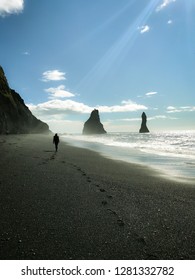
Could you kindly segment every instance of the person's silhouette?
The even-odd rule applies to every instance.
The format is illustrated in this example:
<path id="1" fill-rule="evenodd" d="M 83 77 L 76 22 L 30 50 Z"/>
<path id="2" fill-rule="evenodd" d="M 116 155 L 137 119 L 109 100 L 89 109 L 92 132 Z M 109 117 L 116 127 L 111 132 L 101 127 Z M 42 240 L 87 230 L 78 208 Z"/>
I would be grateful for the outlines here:
<path id="1" fill-rule="evenodd" d="M 59 140 L 59 136 L 56 134 L 58 133 L 56 133 L 53 138 L 53 142 L 55 145 L 56 153 L 58 149 L 58 145 L 60 141 Z"/>

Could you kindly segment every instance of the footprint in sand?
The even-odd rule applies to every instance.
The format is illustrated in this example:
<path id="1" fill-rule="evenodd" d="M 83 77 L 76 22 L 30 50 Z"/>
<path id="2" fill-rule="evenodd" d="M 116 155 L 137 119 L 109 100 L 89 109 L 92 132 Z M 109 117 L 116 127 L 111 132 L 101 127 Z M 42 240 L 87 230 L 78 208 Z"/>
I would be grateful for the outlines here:
<path id="1" fill-rule="evenodd" d="M 43 161 L 43 162 L 38 165 L 41 165 L 47 164 L 47 161 Z"/>
<path id="2" fill-rule="evenodd" d="M 104 206 L 108 204 L 109 203 L 105 200 L 103 200 L 102 202 L 102 206 L 103 204 Z"/>
<path id="3" fill-rule="evenodd" d="M 138 242 L 143 245 L 146 245 L 147 244 L 145 236 L 141 236 L 136 233 L 135 232 L 137 242 Z"/>
<path id="4" fill-rule="evenodd" d="M 146 245 L 146 242 L 144 237 L 139 237 L 137 240 L 138 242 L 144 245 Z"/>
<path id="5" fill-rule="evenodd" d="M 83 177 L 86 177 L 88 183 L 89 181 L 89 183 L 92 182 L 91 178 L 88 176 L 87 176 L 86 172 L 82 170 L 79 166 L 72 164 L 71 164 L 75 169 L 81 173 Z"/>
<path id="6" fill-rule="evenodd" d="M 50 160 L 54 160 L 55 159 L 55 155 L 57 154 L 53 154 L 50 158 Z"/>
<path id="7" fill-rule="evenodd" d="M 120 227 L 122 227 L 126 224 L 122 221 L 124 220 L 119 219 L 118 218 L 117 223 Z"/>
<path id="8" fill-rule="evenodd" d="M 116 211 L 109 208 L 107 210 L 112 214 L 117 217 L 117 224 L 121 227 L 125 226 L 125 224 L 123 220 L 119 217 Z"/>
<path id="9" fill-rule="evenodd" d="M 117 215 L 116 211 L 113 210 L 109 208 L 107 210 L 113 214 L 117 216 Z"/>

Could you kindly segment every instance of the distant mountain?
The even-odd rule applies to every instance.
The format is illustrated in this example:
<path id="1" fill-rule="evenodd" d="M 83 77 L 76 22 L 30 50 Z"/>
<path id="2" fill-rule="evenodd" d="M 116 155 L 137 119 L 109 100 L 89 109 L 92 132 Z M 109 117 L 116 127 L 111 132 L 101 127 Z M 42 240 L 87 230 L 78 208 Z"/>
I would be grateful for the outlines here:
<path id="1" fill-rule="evenodd" d="M 104 129 L 104 128 L 101 122 L 100 123 L 99 111 L 95 109 L 91 112 L 90 118 L 85 122 L 83 130 L 83 134 L 88 134 L 86 135 L 93 134 L 104 134 L 107 132 Z"/>
<path id="2" fill-rule="evenodd" d="M 39 120 L 33 115 L 29 109 L 25 104 L 23 100 L 18 93 L 11 89 L 10 88 L 6 78 L 2 67 L 0 65 L 0 134 L 6 134 L 10 133 L 10 134 L 33 133 L 49 133 L 49 128 L 47 124 Z"/>

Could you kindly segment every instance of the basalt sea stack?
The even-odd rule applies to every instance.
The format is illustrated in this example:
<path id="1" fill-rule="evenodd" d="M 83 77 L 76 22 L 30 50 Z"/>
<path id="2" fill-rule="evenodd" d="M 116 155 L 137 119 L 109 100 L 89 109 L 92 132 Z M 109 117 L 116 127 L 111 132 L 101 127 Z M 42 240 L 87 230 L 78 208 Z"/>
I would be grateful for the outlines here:
<path id="1" fill-rule="evenodd" d="M 83 134 L 87 135 L 94 134 L 105 134 L 106 132 L 101 122 L 100 123 L 99 111 L 95 109 L 91 112 L 90 118 L 85 122 L 83 130 Z"/>
<path id="2" fill-rule="evenodd" d="M 10 134 L 31 133 L 48 133 L 49 129 L 48 125 L 39 120 L 34 116 L 32 114 L 28 107 L 25 104 L 23 100 L 18 93 L 11 89 L 10 89 L 2 67 L 0 65 L 0 134 L 5 134 L 12 133 Z"/>
<path id="3" fill-rule="evenodd" d="M 139 131 L 141 133 L 148 133 L 149 131 L 146 124 L 147 122 L 147 117 L 144 111 L 142 114 L 142 120 L 141 127 Z"/>

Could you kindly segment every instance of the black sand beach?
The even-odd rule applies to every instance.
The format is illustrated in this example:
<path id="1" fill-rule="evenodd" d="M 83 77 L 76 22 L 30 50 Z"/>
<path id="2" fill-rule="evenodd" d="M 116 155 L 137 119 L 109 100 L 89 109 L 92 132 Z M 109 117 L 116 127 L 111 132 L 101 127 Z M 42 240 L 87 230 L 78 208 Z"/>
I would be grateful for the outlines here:
<path id="1" fill-rule="evenodd" d="M 9 135 L 0 137 L 0 240 L 0 259 L 47 259 L 103 259 L 195 259 L 195 188 L 193 184 L 175 182 L 160 176 L 149 168 L 112 160 L 105 158 L 94 152 L 87 150 L 73 147 L 61 142 L 59 146 L 59 150 L 56 154 L 52 142 L 52 136 L 38 135 Z"/>

